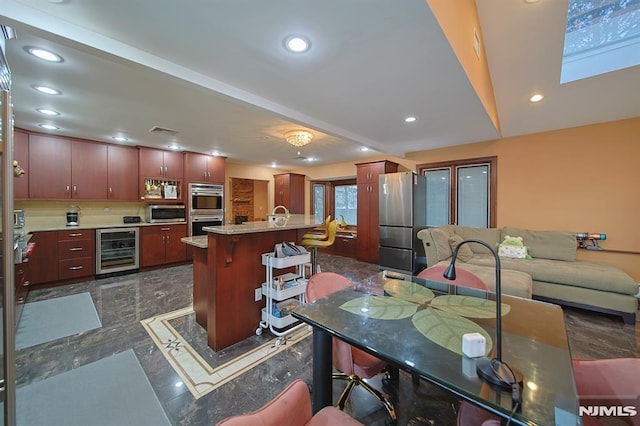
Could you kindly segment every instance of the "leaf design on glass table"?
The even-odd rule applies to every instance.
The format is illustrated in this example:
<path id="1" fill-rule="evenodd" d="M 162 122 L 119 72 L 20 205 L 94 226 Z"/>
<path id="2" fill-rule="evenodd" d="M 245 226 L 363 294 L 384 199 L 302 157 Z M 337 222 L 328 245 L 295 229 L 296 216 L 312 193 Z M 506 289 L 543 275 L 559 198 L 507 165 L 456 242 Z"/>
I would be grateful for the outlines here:
<path id="1" fill-rule="evenodd" d="M 435 298 L 429 305 L 440 310 L 456 314 L 460 316 L 472 318 L 496 318 L 496 305 L 495 301 L 483 299 L 475 297 L 454 295 L 444 295 Z M 501 305 L 501 311 L 502 317 L 510 312 L 510 305 L 503 303 Z"/>
<path id="2" fill-rule="evenodd" d="M 436 295 L 431 290 L 419 284 L 407 281 L 392 279 L 386 279 L 383 290 L 392 296 L 398 298 L 411 302 L 417 303 L 422 305 L 427 303 L 433 299 Z"/>
<path id="3" fill-rule="evenodd" d="M 479 325 L 470 320 L 455 314 L 430 308 L 427 308 L 415 314 L 412 318 L 412 322 L 418 331 L 431 341 L 451 351 L 461 355 L 462 353 L 462 338 L 465 333 L 481 333 L 486 339 L 486 354 L 490 353 L 492 346 L 492 340 L 489 334 Z"/>
<path id="4" fill-rule="evenodd" d="M 349 300 L 339 307 L 349 312 L 369 318 L 389 320 L 401 319 L 411 317 L 417 310 L 419 305 L 394 297 L 372 296 L 365 296 Z"/>

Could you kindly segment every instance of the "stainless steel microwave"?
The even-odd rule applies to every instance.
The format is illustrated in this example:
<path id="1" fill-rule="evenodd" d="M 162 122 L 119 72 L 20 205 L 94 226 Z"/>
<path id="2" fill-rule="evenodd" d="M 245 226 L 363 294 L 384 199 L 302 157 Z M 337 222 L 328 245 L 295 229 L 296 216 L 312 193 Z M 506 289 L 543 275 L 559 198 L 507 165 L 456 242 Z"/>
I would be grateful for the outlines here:
<path id="1" fill-rule="evenodd" d="M 181 222 L 186 222 L 185 208 L 184 204 L 152 204 L 147 206 L 147 223 L 154 223 Z"/>

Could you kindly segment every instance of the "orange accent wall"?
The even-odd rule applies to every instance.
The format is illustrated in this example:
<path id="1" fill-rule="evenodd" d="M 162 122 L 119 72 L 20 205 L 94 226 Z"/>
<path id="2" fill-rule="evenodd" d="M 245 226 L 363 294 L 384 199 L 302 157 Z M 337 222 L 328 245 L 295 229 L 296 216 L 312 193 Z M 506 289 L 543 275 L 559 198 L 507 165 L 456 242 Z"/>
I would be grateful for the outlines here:
<path id="1" fill-rule="evenodd" d="M 480 23 L 475 0 L 426 0 L 449 42 L 480 100 L 498 132 L 501 133 L 490 73 L 485 51 Z M 480 43 L 480 54 L 478 59 L 473 48 L 474 28 L 477 32 Z"/>
<path id="2" fill-rule="evenodd" d="M 640 252 L 640 118 L 624 120 L 508 138 L 493 141 L 411 153 L 407 159 L 422 163 L 496 155 L 498 159 L 497 227 L 513 226 L 539 230 L 568 230 L 574 232 L 595 232 L 607 234 L 607 240 L 599 243 L 605 249 Z M 596 252 L 579 249 L 577 259 L 608 263 L 618 266 L 640 282 L 640 254 Z"/>

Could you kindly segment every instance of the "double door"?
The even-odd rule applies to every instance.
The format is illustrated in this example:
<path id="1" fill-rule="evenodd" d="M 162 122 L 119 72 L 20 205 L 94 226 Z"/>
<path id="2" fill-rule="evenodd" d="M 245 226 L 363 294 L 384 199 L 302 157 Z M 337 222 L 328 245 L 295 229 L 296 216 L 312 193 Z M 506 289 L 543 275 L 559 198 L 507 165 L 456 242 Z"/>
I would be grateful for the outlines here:
<path id="1" fill-rule="evenodd" d="M 186 245 L 180 240 L 187 235 L 186 224 L 177 224 L 175 225 L 159 225 L 142 227 L 142 267 L 146 267 L 155 266 L 172 263 L 182 262 L 186 260 Z"/>

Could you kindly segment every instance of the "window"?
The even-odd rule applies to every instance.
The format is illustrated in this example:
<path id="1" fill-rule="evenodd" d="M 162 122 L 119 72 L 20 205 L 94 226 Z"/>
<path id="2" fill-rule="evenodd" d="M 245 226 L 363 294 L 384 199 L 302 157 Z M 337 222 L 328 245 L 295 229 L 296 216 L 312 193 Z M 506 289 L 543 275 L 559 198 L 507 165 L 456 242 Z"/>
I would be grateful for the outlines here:
<path id="1" fill-rule="evenodd" d="M 343 216 L 347 224 L 353 226 L 357 225 L 357 187 L 355 179 L 332 181 L 318 181 L 312 182 L 311 199 L 313 215 L 318 222 L 324 222 L 325 218 L 329 215 L 340 220 L 340 216 Z"/>
<path id="2" fill-rule="evenodd" d="M 497 157 L 480 158 L 428 164 L 421 164 L 417 166 L 418 173 L 426 175 L 427 181 L 427 226 L 439 226 L 445 224 L 454 224 L 462 226 L 483 227 L 496 227 L 496 193 Z"/>

